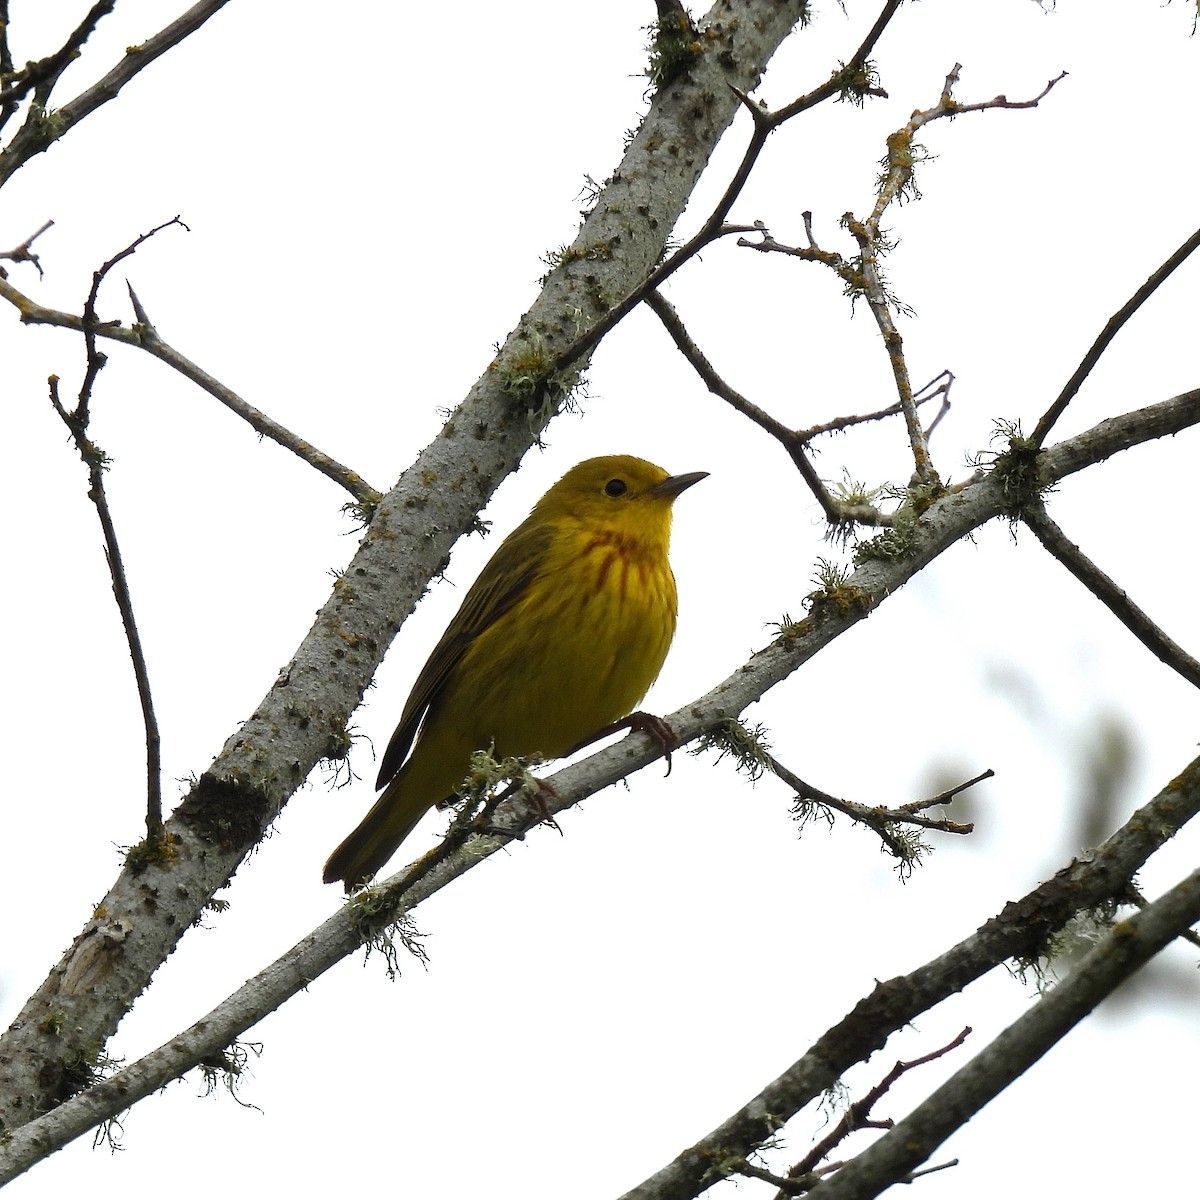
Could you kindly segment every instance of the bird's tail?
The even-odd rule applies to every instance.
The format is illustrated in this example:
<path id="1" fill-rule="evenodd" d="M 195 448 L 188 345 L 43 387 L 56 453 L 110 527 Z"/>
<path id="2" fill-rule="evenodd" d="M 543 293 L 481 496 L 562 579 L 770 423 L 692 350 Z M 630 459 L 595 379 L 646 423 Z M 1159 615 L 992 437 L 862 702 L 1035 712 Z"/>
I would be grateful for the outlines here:
<path id="1" fill-rule="evenodd" d="M 374 875 L 392 856 L 430 806 L 415 789 L 405 787 L 406 771 L 402 770 L 378 797 L 373 807 L 357 828 L 336 848 L 324 866 L 323 882 L 344 881 L 347 893 Z"/>

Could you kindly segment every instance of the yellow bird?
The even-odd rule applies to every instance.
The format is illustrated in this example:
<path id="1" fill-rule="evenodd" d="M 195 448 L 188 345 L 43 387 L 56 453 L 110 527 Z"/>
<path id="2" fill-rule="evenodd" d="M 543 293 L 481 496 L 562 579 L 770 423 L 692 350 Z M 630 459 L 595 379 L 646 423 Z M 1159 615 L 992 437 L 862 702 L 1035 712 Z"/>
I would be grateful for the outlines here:
<path id="1" fill-rule="evenodd" d="M 503 541 L 471 589 L 419 675 L 382 760 L 376 786 L 385 789 L 363 821 L 333 853 L 324 867 L 324 882 L 344 881 L 347 891 L 374 875 L 390 858 L 429 808 L 450 799 L 467 774 L 474 751 L 493 747 L 495 756 L 564 756 L 635 709 L 659 673 L 676 630 L 677 590 L 668 559 L 672 504 L 680 493 L 708 475 L 704 472 L 670 476 L 660 467 L 630 455 L 592 458 L 575 466 L 538 501 L 528 518 Z"/>

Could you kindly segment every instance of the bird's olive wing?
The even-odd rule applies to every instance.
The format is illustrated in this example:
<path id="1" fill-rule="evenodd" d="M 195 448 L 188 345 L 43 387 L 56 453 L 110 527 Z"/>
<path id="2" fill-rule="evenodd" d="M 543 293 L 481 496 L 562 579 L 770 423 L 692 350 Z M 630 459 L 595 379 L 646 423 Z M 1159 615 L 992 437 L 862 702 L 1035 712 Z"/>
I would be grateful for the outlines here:
<path id="1" fill-rule="evenodd" d="M 382 758 L 375 787 L 382 788 L 398 773 L 428 710 L 448 677 L 474 640 L 514 605 L 535 577 L 545 558 L 552 534 L 544 525 L 539 529 L 527 521 L 503 542 L 467 594 L 461 606 L 418 676 L 396 729 Z"/>

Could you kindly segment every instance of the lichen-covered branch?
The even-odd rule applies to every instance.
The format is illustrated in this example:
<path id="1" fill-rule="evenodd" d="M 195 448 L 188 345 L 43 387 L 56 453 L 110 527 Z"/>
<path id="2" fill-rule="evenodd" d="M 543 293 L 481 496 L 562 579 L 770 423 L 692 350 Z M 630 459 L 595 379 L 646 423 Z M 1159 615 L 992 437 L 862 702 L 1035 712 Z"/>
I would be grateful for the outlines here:
<path id="1" fill-rule="evenodd" d="M 346 756 L 348 723 L 393 636 L 445 562 L 456 539 L 476 526 L 478 512 L 531 446 L 577 383 L 584 361 L 557 371 L 557 357 L 648 277 L 661 258 L 671 231 L 739 102 L 730 87 L 754 88 L 761 69 L 801 16 L 800 2 L 719 0 L 702 20 L 703 43 L 687 70 L 660 91 L 568 253 L 548 275 L 540 295 L 435 439 L 380 501 L 359 546 L 290 662 L 165 824 L 172 855 L 153 862 L 130 861 L 42 986 L 30 997 L 0 1047 L 0 1127 L 10 1132 L 87 1086 L 91 1074 L 85 1069 L 154 973 L 319 760 Z M 124 76 L 89 91 L 67 114 L 74 121 Z M 205 16 L 215 4 L 191 10 Z"/>
<path id="2" fill-rule="evenodd" d="M 1200 662 L 1165 634 L 1129 596 L 1076 546 L 1049 517 L 1043 508 L 1032 506 L 1023 511 L 1024 519 L 1044 547 L 1077 579 L 1110 610 L 1150 652 L 1194 686 L 1200 687 Z"/>
<path id="3" fill-rule="evenodd" d="M 692 1200 L 776 1134 L 781 1125 L 835 1084 L 844 1072 L 882 1047 L 892 1033 L 1010 958 L 1036 959 L 1046 936 L 1078 911 L 1096 908 L 1122 895 L 1126 885 L 1151 854 L 1200 812 L 1200 762 L 1198 758 L 1087 859 L 1079 860 L 1004 909 L 965 940 L 909 974 L 880 983 L 844 1019 L 819 1038 L 806 1053 L 739 1110 L 648 1179 L 625 1194 L 620 1200 Z M 1189 925 L 1200 899 L 1200 881 L 1193 875 L 1153 933 L 1141 926 L 1131 931 L 1130 946 L 1122 947 L 1130 922 L 1118 926 L 1110 940 L 1125 968 L 1106 975 L 1088 995 L 1090 1008 L 1139 964 Z M 814 1194 L 838 1198 L 876 1195 L 876 1190 L 856 1190 L 850 1164 L 832 1179 L 819 1185 Z M 887 1176 L 891 1183 L 934 1150 L 941 1138 L 915 1141 L 921 1152 L 913 1163 L 889 1162 Z M 1072 1011 L 1051 1017 L 1049 1028 L 1064 1031 L 1079 1018 Z M 892 1132 L 894 1158 L 906 1155 L 901 1121 Z M 959 1116 L 953 1105 L 943 1105 L 943 1118 Z M 872 1153 L 872 1147 L 853 1161 L 858 1165 Z M 963 1112 L 955 1127 L 971 1114 Z M 836 1189 L 839 1175 L 847 1182 Z"/>
<path id="4" fill-rule="evenodd" d="M 44 110 L 45 103 L 66 67 L 76 58 L 103 18 L 109 15 L 115 7 L 115 0 L 98 0 L 55 52 L 38 60 L 29 62 L 20 70 L 14 70 L 8 43 L 10 19 L 6 1 L 0 16 L 3 21 L 3 44 L 0 55 L 0 127 L 4 126 L 25 98 L 32 92 L 35 98 L 35 104 Z"/>
<path id="5" fill-rule="evenodd" d="M 809 460 L 806 451 L 806 443 L 796 437 L 795 433 L 735 389 L 722 378 L 688 334 L 673 305 L 656 290 L 646 296 L 646 304 L 657 315 L 679 350 L 711 392 L 724 400 L 735 410 L 748 418 L 780 442 L 823 509 L 827 520 L 833 525 L 843 519 L 843 514 Z"/>
<path id="6" fill-rule="evenodd" d="M 1148 278 L 1110 319 L 1087 352 L 1060 393 L 1042 416 L 1030 437 L 1032 446 L 1040 447 L 1116 335 L 1139 309 L 1186 259 L 1200 247 L 1200 229 L 1196 229 Z"/>
<path id="7" fill-rule="evenodd" d="M 995 472 L 931 506 L 918 522 L 909 556 L 895 560 L 871 559 L 849 575 L 801 621 L 791 623 L 770 644 L 704 695 L 666 718 L 682 743 L 715 732 L 902 588 L 918 570 L 983 523 L 1004 513 L 1008 497 L 1002 473 Z M 355 900 L 246 985 L 179 1039 L 107 1080 L 98 1081 L 0 1150 L 0 1182 L 5 1170 L 21 1171 L 35 1158 L 155 1090 L 237 1036 L 374 935 L 354 918 Z M 554 817 L 663 756 L 662 746 L 647 736 L 634 734 L 552 775 L 537 802 L 519 797 L 488 819 L 494 831 L 474 838 L 468 847 L 455 849 L 470 826 L 459 827 L 448 854 L 439 850 L 371 890 L 375 912 L 409 912 L 549 814 Z M 1184 792 L 1176 808 L 1169 788 L 1106 845 L 1113 849 L 1071 894 L 1073 907 L 1054 909 L 1064 916 L 1119 891 L 1134 869 L 1200 807 L 1200 765 L 1195 764 L 1176 782 Z M 70 980 L 96 982 L 121 966 L 119 950 L 125 939 L 146 933 L 118 914 L 128 909 L 127 891 L 144 905 L 153 895 L 155 913 L 177 898 L 168 894 L 167 882 L 202 886 L 169 862 L 147 865 L 119 883 L 100 917 L 90 922 L 64 964 Z M 1200 422 L 1200 392 L 1109 421 L 1043 453 L 1043 473 L 1047 483 L 1135 444 Z M 191 862 L 203 882 L 219 874 L 235 851 L 205 839 L 199 813 L 167 824 L 180 835 L 179 863 Z M 968 979 L 1026 947 L 1049 927 L 1030 916 L 1030 926 L 1009 930 L 994 959 L 975 957 Z M 218 781 L 201 780 L 200 789 L 219 803 Z M 900 1025 L 921 1011 L 905 1009 Z M 817 1086 L 817 1093 L 836 1079 L 836 1072 Z M 255 798 L 248 786 L 242 793 L 246 804 Z M 207 819 L 233 814 L 223 807 Z M 881 1043 L 896 1025 L 877 1035 Z"/>
<path id="8" fill-rule="evenodd" d="M 847 1165 L 808 1193 L 819 1200 L 870 1200 L 924 1162 L 953 1133 L 1053 1047 L 1111 993 L 1171 941 L 1200 919 L 1200 870 L 1196 870 L 1147 907 L 1119 923 L 1076 964 L 1067 978 L 1039 997 L 1036 1003 L 900 1122 Z"/>
<path id="9" fill-rule="evenodd" d="M 758 240 L 740 239 L 738 245 L 765 253 L 782 253 L 807 261 L 819 262 L 837 273 L 850 297 L 866 301 L 884 341 L 914 460 L 914 479 L 927 490 L 939 485 L 929 454 L 928 431 L 922 426 L 905 356 L 902 337 L 893 314 L 909 311 L 890 289 L 881 264 L 892 245 L 881 224 L 890 205 L 920 196 L 915 183 L 915 170 L 926 152 L 914 139 L 919 130 L 934 120 L 971 112 L 1008 108 L 1034 108 L 1065 75 L 1050 80 L 1039 95 L 1027 101 L 1009 101 L 1003 94 L 988 101 L 964 104 L 955 99 L 952 92 L 959 79 L 960 65 L 956 64 L 945 79 L 939 101 L 927 110 L 916 110 L 908 122 L 889 136 L 871 212 L 862 220 L 847 212 L 840 218 L 857 244 L 857 253 L 851 257 L 819 247 L 813 234 L 811 214 L 803 213 L 808 246 L 787 246 L 773 239 L 764 223 L 757 223 Z M 775 126 L 788 110 L 757 114 L 756 121 Z"/>
<path id="10" fill-rule="evenodd" d="M 781 1189 L 772 1200 L 784 1200 L 807 1191 L 824 1175 L 836 1169 L 835 1165 L 826 1163 L 829 1154 L 852 1134 L 864 1128 L 893 1128 L 894 1122 L 889 1119 L 881 1120 L 870 1117 L 873 1108 L 899 1079 L 910 1072 L 939 1059 L 959 1048 L 974 1031 L 967 1026 L 949 1043 L 916 1059 L 897 1062 L 884 1078 L 863 1096 L 849 1105 L 833 1129 L 816 1143 L 802 1159 L 789 1168 Z"/>
<path id="11" fill-rule="evenodd" d="M 59 53 L 48 60 L 54 66 L 38 76 L 26 120 L 7 146 L 0 149 L 0 187 L 31 158 L 47 149 L 96 109 L 115 98 L 126 84 L 151 63 L 192 34 L 226 4 L 229 0 L 202 0 L 142 44 L 127 47 L 122 60 L 92 86 L 60 108 L 52 109 L 49 105 L 50 94 L 61 73 L 93 30 L 99 19 L 113 8 L 114 0 L 98 2 Z M 12 100 L 18 99 L 26 90 L 22 83 L 12 85 Z"/>
<path id="12" fill-rule="evenodd" d="M 904 0 L 887 0 L 878 18 L 845 67 L 780 113 L 768 113 L 750 99 L 746 91 L 730 80 L 728 85 L 754 118 L 754 131 L 737 168 L 718 202 L 695 234 L 672 252 L 591 327 L 575 338 L 554 360 L 553 370 L 560 371 L 589 355 L 602 338 L 639 304 L 654 294 L 677 270 L 716 240 L 732 234 L 750 232 L 755 226 L 728 224 L 727 217 L 749 178 L 772 131 L 785 121 L 819 104 L 845 94 L 852 80 L 867 71 L 868 56 Z M 693 46 L 702 48 L 704 39 L 712 36 L 715 27 L 707 20 Z M 806 15 L 806 5 L 800 5 L 801 21 Z"/>
<path id="13" fill-rule="evenodd" d="M 904 406 L 899 402 L 879 411 L 861 415 L 844 415 L 807 429 L 791 429 L 729 384 L 716 370 L 689 334 L 674 306 L 660 292 L 652 291 L 645 298 L 645 303 L 658 317 L 683 356 L 709 390 L 780 443 L 818 502 L 832 527 L 848 530 L 851 525 L 885 526 L 892 524 L 893 518 L 868 502 L 857 488 L 854 494 L 836 496 L 819 476 L 809 457 L 809 444 L 820 435 L 901 414 Z M 914 407 L 919 407 L 940 395 L 944 398 L 942 408 L 925 432 L 926 439 L 948 407 L 948 393 L 954 377 L 950 372 L 944 372 L 914 396 Z M 761 250 L 776 249 L 792 253 L 793 248 L 778 246 L 760 226 L 761 240 L 753 243 L 740 238 L 739 244 Z"/>

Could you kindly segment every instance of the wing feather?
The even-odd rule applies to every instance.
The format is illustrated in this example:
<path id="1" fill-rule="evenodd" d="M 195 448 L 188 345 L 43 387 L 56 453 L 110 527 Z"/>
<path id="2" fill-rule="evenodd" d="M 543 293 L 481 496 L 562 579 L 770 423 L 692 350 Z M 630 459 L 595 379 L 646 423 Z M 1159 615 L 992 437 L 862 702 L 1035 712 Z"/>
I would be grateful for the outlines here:
<path id="1" fill-rule="evenodd" d="M 536 527 L 530 518 L 520 526 L 502 543 L 466 595 L 462 604 L 418 676 L 396 729 L 383 756 L 376 784 L 377 789 L 386 786 L 399 771 L 430 707 L 436 700 L 443 685 L 475 639 L 511 609 L 525 592 L 544 564 L 553 534 L 543 521 Z"/>

